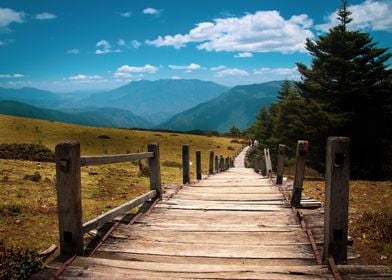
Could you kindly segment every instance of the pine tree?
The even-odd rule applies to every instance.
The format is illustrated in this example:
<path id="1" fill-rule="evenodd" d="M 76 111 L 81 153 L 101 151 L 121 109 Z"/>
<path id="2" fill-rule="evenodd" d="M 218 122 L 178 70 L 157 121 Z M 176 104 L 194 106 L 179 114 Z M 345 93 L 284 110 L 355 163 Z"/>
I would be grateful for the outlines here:
<path id="1" fill-rule="evenodd" d="M 302 97 L 310 102 L 317 102 L 315 108 L 319 114 L 327 116 L 327 127 L 318 134 L 325 138 L 334 135 L 344 135 L 350 137 L 352 141 L 352 173 L 357 176 L 375 177 L 392 173 L 392 162 L 384 156 L 391 153 L 391 98 L 390 83 L 392 72 L 386 64 L 391 55 L 386 48 L 376 48 L 376 43 L 372 41 L 369 34 L 354 30 L 350 30 L 351 14 L 347 7 L 347 2 L 343 0 L 343 4 L 337 13 L 339 24 L 314 41 L 307 39 L 306 48 L 313 57 L 312 63 L 310 68 L 300 63 L 296 64 L 303 80 L 296 84 L 300 91 Z M 313 144 L 313 149 L 319 155 L 324 154 L 325 147 L 324 143 L 318 143 L 309 139 Z M 304 115 L 304 122 L 309 124 L 315 121 L 311 117 Z M 324 162 L 324 157 L 318 160 Z"/>

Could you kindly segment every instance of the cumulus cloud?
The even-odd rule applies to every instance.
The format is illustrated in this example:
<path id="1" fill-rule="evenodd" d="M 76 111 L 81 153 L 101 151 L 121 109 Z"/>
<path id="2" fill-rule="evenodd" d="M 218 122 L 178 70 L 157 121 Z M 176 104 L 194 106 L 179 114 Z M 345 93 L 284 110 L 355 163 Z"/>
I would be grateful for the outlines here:
<path id="1" fill-rule="evenodd" d="M 133 48 L 137 49 L 143 44 L 141 43 L 140 42 L 136 40 L 132 40 L 131 44 Z"/>
<path id="2" fill-rule="evenodd" d="M 367 0 L 360 4 L 348 6 L 348 10 L 352 12 L 351 16 L 353 20 L 349 25 L 350 28 L 355 29 L 362 29 L 374 31 L 385 31 L 392 32 L 392 1 L 379 1 Z M 336 17 L 336 11 L 329 15 L 326 19 L 327 22 L 322 24 L 317 25 L 314 27 L 318 30 L 326 32 L 331 28 L 338 24 L 337 15 Z"/>
<path id="3" fill-rule="evenodd" d="M 97 80 L 101 80 L 102 78 L 101 76 L 97 75 L 87 76 L 89 75 L 77 74 L 79 75 L 72 76 L 68 78 L 68 80 L 80 82 L 89 82 Z"/>
<path id="4" fill-rule="evenodd" d="M 159 10 L 158 10 L 154 8 L 148 7 L 150 8 L 146 8 L 143 10 L 143 14 L 156 15 L 158 15 L 160 13 Z"/>
<path id="5" fill-rule="evenodd" d="M 112 47 L 108 41 L 106 40 L 101 40 L 96 43 L 97 50 L 96 48 L 95 54 L 101 54 L 114 53 L 118 53 L 122 51 L 118 49 L 112 49 Z"/>
<path id="6" fill-rule="evenodd" d="M 40 20 L 48 20 L 57 18 L 57 16 L 53 14 L 46 12 L 45 12 L 35 15 L 35 19 Z"/>
<path id="7" fill-rule="evenodd" d="M 121 47 L 133 48 L 137 49 L 138 48 L 142 45 L 139 41 L 135 40 L 130 41 L 128 42 L 123 39 L 119 39 L 117 42 L 117 45 Z"/>
<path id="8" fill-rule="evenodd" d="M 213 76 L 217 77 L 234 76 L 247 76 L 250 74 L 246 71 L 241 69 L 235 68 L 229 68 L 218 72 Z"/>
<path id="9" fill-rule="evenodd" d="M 79 49 L 75 49 L 77 48 L 69 50 L 67 52 L 68 54 L 72 54 L 76 55 L 79 54 L 80 50 L 79 52 Z"/>
<path id="10" fill-rule="evenodd" d="M 24 22 L 25 14 L 24 12 L 18 12 L 8 8 L 0 8 L 0 32 L 3 31 L 8 32 L 6 31 L 10 31 L 10 30 L 8 26 L 13 23 L 22 23 Z"/>
<path id="11" fill-rule="evenodd" d="M 239 53 L 233 57 L 237 58 L 248 58 L 253 57 L 253 54 L 249 52 L 241 52 L 243 53 Z"/>
<path id="12" fill-rule="evenodd" d="M 125 11 L 127 12 L 120 13 L 121 18 L 122 17 L 126 17 L 127 18 L 131 17 L 132 14 L 131 11 Z"/>
<path id="13" fill-rule="evenodd" d="M 201 66 L 198 64 L 192 63 L 188 65 L 171 65 L 167 66 L 171 69 L 176 70 L 186 70 L 186 72 L 192 72 L 193 70 L 197 70 L 201 69 Z"/>
<path id="14" fill-rule="evenodd" d="M 155 66 L 149 65 L 151 64 L 147 64 L 143 66 L 134 66 L 124 65 L 118 68 L 114 74 L 114 77 L 123 79 L 126 78 L 130 78 L 134 77 L 134 74 L 147 73 L 153 74 L 153 73 L 157 72 L 159 68 Z"/>
<path id="15" fill-rule="evenodd" d="M 182 78 L 178 76 L 172 76 L 171 79 L 175 80 L 179 80 Z"/>
<path id="16" fill-rule="evenodd" d="M 280 52 L 284 53 L 301 52 L 305 52 L 304 43 L 307 38 L 312 38 L 315 36 L 309 28 L 313 25 L 313 20 L 309 18 L 306 14 L 296 15 L 287 20 L 282 17 L 278 11 L 259 11 L 253 14 L 248 14 L 242 17 L 218 18 L 211 22 L 203 22 L 198 24 L 186 34 L 180 34 L 160 36 L 154 40 L 147 40 L 146 43 L 156 47 L 171 46 L 178 49 L 184 47 L 189 43 L 198 43 L 197 48 L 201 50 L 212 51 L 256 52 Z"/>
<path id="17" fill-rule="evenodd" d="M 119 46 L 125 46 L 126 44 L 125 40 L 121 39 L 119 39 L 117 43 Z"/>
<path id="18" fill-rule="evenodd" d="M 296 67 L 288 68 L 283 68 L 285 67 L 279 68 L 275 68 L 263 67 L 265 68 L 255 69 L 253 70 L 253 74 L 256 75 L 261 76 L 266 79 L 272 80 L 283 79 L 289 79 L 298 80 L 300 76 L 298 71 Z"/>
<path id="19" fill-rule="evenodd" d="M 21 78 L 26 77 L 22 74 L 17 73 L 15 74 L 0 74 L 0 78 L 5 78 L 10 79 L 17 78 Z"/>

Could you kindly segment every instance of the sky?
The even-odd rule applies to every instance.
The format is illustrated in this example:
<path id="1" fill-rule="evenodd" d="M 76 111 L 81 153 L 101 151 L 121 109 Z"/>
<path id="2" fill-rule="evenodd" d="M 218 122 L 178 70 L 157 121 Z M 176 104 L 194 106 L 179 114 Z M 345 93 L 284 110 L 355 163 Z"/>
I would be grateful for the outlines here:
<path id="1" fill-rule="evenodd" d="M 0 0 L 0 87 L 34 87 L 58 92 L 93 91 L 112 89 L 136 80 L 179 79 L 198 79 L 212 81 L 229 86 L 287 79 L 300 79 L 295 63 L 300 62 L 310 66 L 311 58 L 304 46 L 306 38 L 315 39 L 337 23 L 335 13 L 341 4 L 341 0 L 318 1 L 308 0 L 137 0 Z M 379 47 L 392 47 L 392 0 L 351 0 L 348 5 L 354 19 L 351 28 L 369 32 Z"/>

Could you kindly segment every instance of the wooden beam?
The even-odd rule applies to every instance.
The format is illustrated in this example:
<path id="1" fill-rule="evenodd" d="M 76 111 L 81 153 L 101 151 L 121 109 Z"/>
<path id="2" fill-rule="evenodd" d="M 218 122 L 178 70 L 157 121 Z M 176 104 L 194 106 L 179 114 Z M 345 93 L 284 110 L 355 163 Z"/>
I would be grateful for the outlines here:
<path id="1" fill-rule="evenodd" d="M 190 182 L 190 169 L 189 162 L 190 158 L 189 153 L 189 145 L 183 145 L 182 148 L 182 156 L 183 174 L 183 184 L 189 184 Z"/>
<path id="2" fill-rule="evenodd" d="M 292 194 L 291 203 L 294 207 L 300 207 L 301 198 L 302 194 L 303 186 L 303 181 L 305 173 L 305 165 L 306 157 L 308 150 L 308 141 L 303 140 L 299 140 L 297 144 L 296 159 L 295 173 L 294 177 L 293 190 Z"/>
<path id="3" fill-rule="evenodd" d="M 201 180 L 202 179 L 201 162 L 201 151 L 196 151 L 196 178 L 197 180 Z"/>
<path id="4" fill-rule="evenodd" d="M 161 176 L 160 165 L 160 156 L 159 145 L 155 143 L 152 143 L 148 144 L 148 151 L 154 155 L 154 157 L 149 158 L 148 163 L 149 161 L 150 177 L 150 190 L 155 190 L 157 191 L 157 195 L 161 200 L 162 198 Z"/>
<path id="5" fill-rule="evenodd" d="M 279 144 L 278 151 L 277 171 L 276 185 L 277 184 L 279 185 L 283 183 L 283 177 L 284 163 L 286 146 L 287 145 Z"/>
<path id="6" fill-rule="evenodd" d="M 81 165 L 80 156 L 80 144 L 77 142 L 64 142 L 59 144 L 55 147 L 56 167 L 56 183 L 58 210 L 60 243 L 60 255 L 64 256 L 83 255 L 83 243 L 82 220 L 81 186 L 81 174 L 80 169 Z"/>
<path id="7" fill-rule="evenodd" d="M 82 156 L 80 160 L 82 166 L 102 165 L 106 164 L 119 163 L 129 161 L 134 161 L 142 159 L 150 158 L 154 157 L 154 154 L 150 152 L 147 152 L 143 153 L 133 153 L 127 154 L 109 155 L 87 156 Z"/>
<path id="8" fill-rule="evenodd" d="M 111 221 L 118 216 L 123 215 L 127 212 L 136 207 L 142 204 L 148 200 L 153 198 L 157 196 L 157 194 L 158 194 L 156 190 L 151 190 L 151 191 L 136 198 L 111 210 L 87 222 L 83 224 L 83 233 L 89 232 L 89 231 L 98 227 L 106 223 Z"/>
<path id="9" fill-rule="evenodd" d="M 350 166 L 350 139 L 346 137 L 329 137 L 327 141 L 326 166 L 326 179 L 324 224 L 325 228 L 324 233 L 324 259 L 326 260 L 331 256 L 338 265 L 347 263 L 348 228 L 348 213 Z"/>

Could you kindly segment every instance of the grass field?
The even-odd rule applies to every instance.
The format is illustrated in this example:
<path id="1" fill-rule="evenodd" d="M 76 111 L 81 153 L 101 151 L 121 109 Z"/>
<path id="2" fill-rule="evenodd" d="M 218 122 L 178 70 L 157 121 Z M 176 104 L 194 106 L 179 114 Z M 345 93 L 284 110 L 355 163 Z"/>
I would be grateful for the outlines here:
<path id="1" fill-rule="evenodd" d="M 208 171 L 209 150 L 213 150 L 217 155 L 231 156 L 241 145 L 231 138 L 202 136 L 162 132 L 157 132 L 117 129 L 99 128 L 12 117 L 0 115 L 0 143 L 24 143 L 41 144 L 53 150 L 56 144 L 65 140 L 74 140 L 80 142 L 82 155 L 112 154 L 147 151 L 147 143 L 154 142 L 160 144 L 162 184 L 176 184 L 182 182 L 181 156 L 183 144 L 190 144 L 191 159 L 194 163 L 196 150 L 202 150 L 202 170 L 204 174 Z M 56 195 L 55 190 L 55 163 L 47 163 L 18 160 L 8 160 L 0 159 L 0 235 L 0 240 L 8 246 L 30 247 L 38 250 L 45 249 L 53 243 L 58 244 Z M 82 194 L 83 220 L 86 221 L 141 194 L 148 190 L 149 178 L 139 175 L 139 169 L 137 163 L 122 163 L 118 164 L 82 168 Z M 41 179 L 37 181 L 28 179 L 26 175 L 40 174 Z M 195 178 L 195 164 L 191 169 L 191 178 Z"/>

